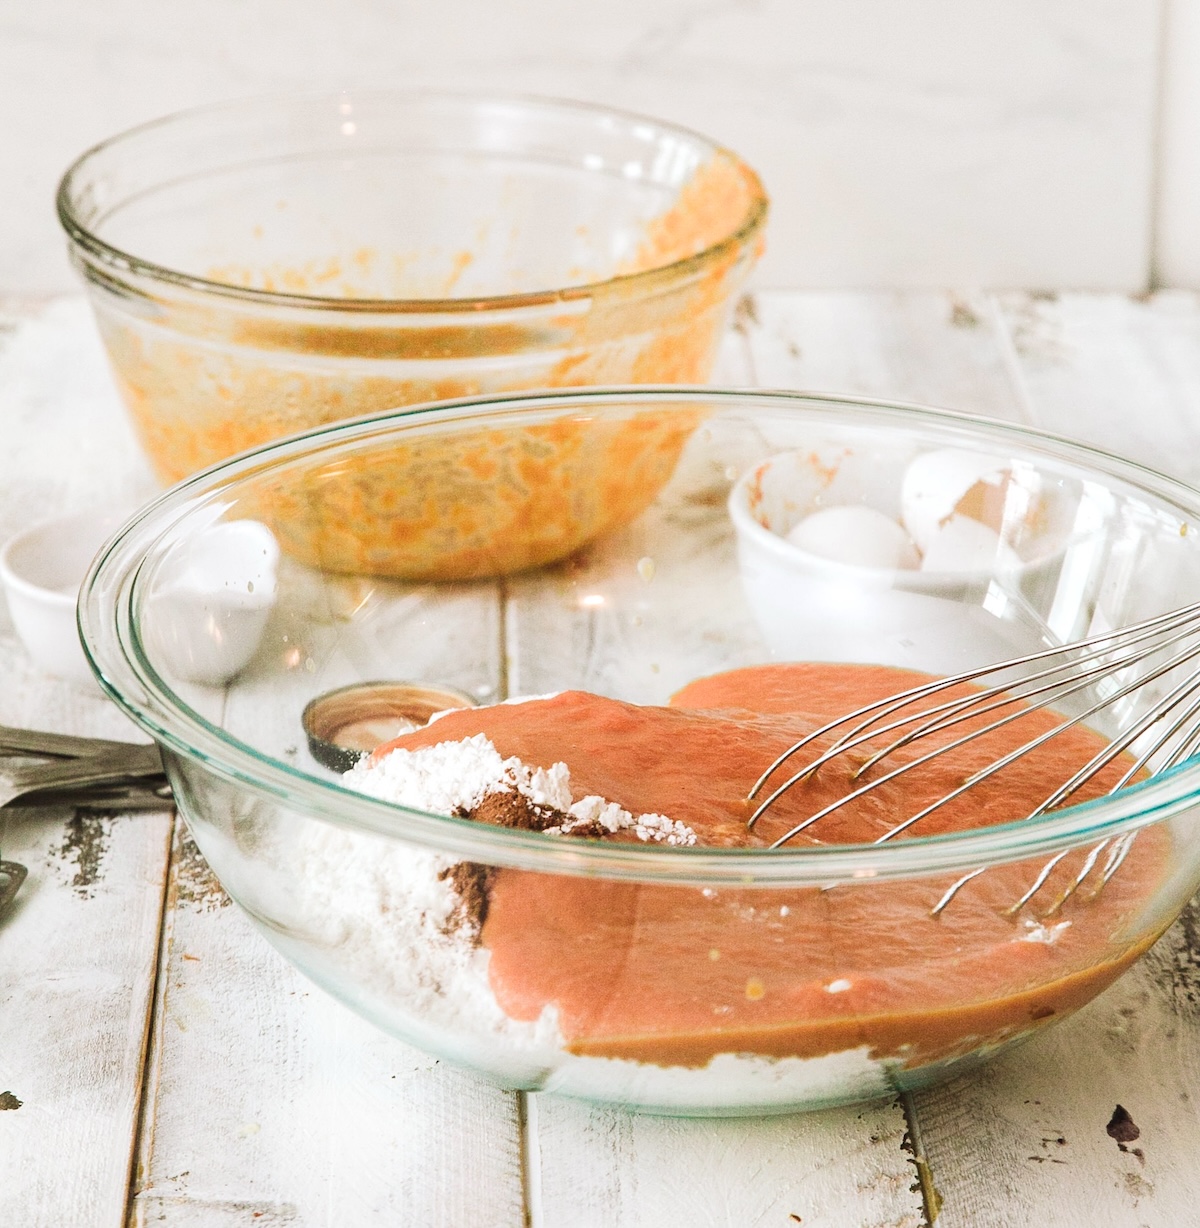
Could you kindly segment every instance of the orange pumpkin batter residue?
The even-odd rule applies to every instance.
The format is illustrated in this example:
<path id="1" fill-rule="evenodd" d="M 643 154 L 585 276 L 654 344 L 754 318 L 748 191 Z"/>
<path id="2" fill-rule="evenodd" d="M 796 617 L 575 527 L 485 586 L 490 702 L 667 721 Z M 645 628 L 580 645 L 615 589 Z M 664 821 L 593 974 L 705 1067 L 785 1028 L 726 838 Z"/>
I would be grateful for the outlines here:
<path id="1" fill-rule="evenodd" d="M 1009 910 L 1035 879 L 1046 857 L 988 870 L 965 886 L 940 917 L 929 911 L 958 874 L 817 888 L 699 887 L 542 874 L 501 868 L 492 873 L 481 941 L 490 953 L 489 976 L 495 996 L 510 1018 L 532 1021 L 553 1005 L 568 1049 L 574 1053 L 696 1067 L 723 1053 L 809 1058 L 867 1045 L 872 1055 L 915 1066 L 1001 1044 L 1083 1004 L 1113 980 L 1156 936 L 1143 920 L 1171 853 L 1168 832 L 1152 827 L 1140 833 L 1118 873 L 1099 892 L 1085 886 L 1052 912 L 1051 906 L 1080 869 L 1088 850 L 1067 856 L 1032 902 L 1013 916 Z M 690 825 L 703 845 L 762 847 L 849 786 L 850 765 L 825 769 L 782 799 L 751 833 L 746 789 L 777 753 L 823 721 L 912 684 L 913 675 L 882 666 L 795 664 L 741 670 L 692 683 L 665 708 L 642 707 L 579 692 L 518 704 L 452 713 L 390 745 L 411 749 L 484 731 L 500 752 L 546 768 L 561 760 L 570 766 L 573 795 L 600 794 L 635 814 L 657 812 Z M 970 771 L 1048 727 L 1054 715 L 1036 712 L 1014 725 L 940 757 L 825 820 L 795 843 L 865 843 L 962 781 Z M 1020 818 L 1097 749 L 1098 735 L 1076 728 L 929 817 L 918 834 L 974 828 Z M 1123 768 L 1116 763 L 1088 786 L 1087 797 L 1103 794 Z"/>
<path id="2" fill-rule="evenodd" d="M 168 484 L 232 455 L 299 431 L 403 406 L 524 389 L 638 383 L 702 383 L 711 372 L 733 298 L 759 252 L 766 200 L 756 176 L 730 155 L 721 153 L 695 173 L 668 210 L 649 221 L 635 259 L 579 292 L 533 294 L 521 310 L 495 310 L 466 296 L 454 313 L 412 312 L 395 300 L 369 312 L 272 307 L 194 296 L 158 303 L 148 319 L 97 305 L 98 320 L 122 396 L 155 471 Z M 391 460 L 379 453 L 341 458 L 319 475 L 319 498 L 306 472 L 264 494 L 247 512 L 268 522 L 296 558 L 329 571 L 441 580 L 507 573 L 562 557 L 593 537 L 639 514 L 668 478 L 691 429 L 684 416 L 642 417 L 609 431 L 585 422 L 511 433 L 505 453 L 523 456 L 522 468 L 498 490 L 472 477 L 477 456 L 496 436 L 484 434 L 397 447 Z M 210 278 L 225 285 L 304 296 L 442 300 L 443 310 L 476 254 L 468 248 L 453 254 L 441 281 L 415 284 L 399 258 L 395 285 L 386 285 L 384 255 L 363 248 L 344 257 L 315 258 L 299 267 L 250 268 L 230 265 L 209 270 Z M 684 271 L 667 267 L 703 252 L 706 257 Z M 393 510 L 381 512 L 398 491 L 409 489 Z M 650 283 L 624 275 L 650 273 Z M 521 535 L 536 525 L 536 541 Z"/>

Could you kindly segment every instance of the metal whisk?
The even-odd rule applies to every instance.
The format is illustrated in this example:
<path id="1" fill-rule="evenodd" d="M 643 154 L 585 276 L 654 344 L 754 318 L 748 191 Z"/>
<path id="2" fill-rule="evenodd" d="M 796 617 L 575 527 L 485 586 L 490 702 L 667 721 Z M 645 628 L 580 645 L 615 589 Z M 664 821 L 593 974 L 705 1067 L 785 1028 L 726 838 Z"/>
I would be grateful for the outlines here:
<path id="1" fill-rule="evenodd" d="M 949 802 L 1068 729 L 1087 722 L 1183 666 L 1182 677 L 1164 682 L 1162 693 L 1119 734 L 1023 818 L 1033 818 L 1065 803 L 1110 762 L 1129 751 L 1131 762 L 1108 792 L 1114 792 L 1142 775 L 1155 775 L 1188 759 L 1200 749 L 1200 667 L 1192 664 L 1200 654 L 1200 602 L 1129 626 L 920 685 L 862 707 L 828 723 L 791 746 L 761 776 L 748 795 L 752 802 L 785 763 L 820 739 L 833 734 L 833 744 L 772 790 L 749 818 L 751 828 L 783 794 L 833 760 L 866 743 L 890 738 L 851 775 L 856 782 L 899 749 L 972 720 L 972 727 L 958 737 L 867 780 L 790 829 L 770 847 L 779 847 L 857 798 L 955 748 L 1016 722 L 1035 708 L 1057 709 L 1065 701 L 1082 696 L 1082 710 L 981 768 L 958 786 L 876 838 L 877 845 L 894 839 Z M 1090 850 L 1074 880 L 1055 902 L 1053 912 L 1083 884 L 1107 851 L 1096 892 L 1112 878 L 1130 850 L 1133 835 L 1104 841 Z M 1048 861 L 1029 889 L 1010 909 L 1014 914 L 1040 890 L 1069 849 Z M 984 872 L 976 868 L 955 882 L 931 911 L 938 915 L 966 883 Z M 970 694 L 944 700 L 941 696 L 960 684 L 976 684 Z"/>

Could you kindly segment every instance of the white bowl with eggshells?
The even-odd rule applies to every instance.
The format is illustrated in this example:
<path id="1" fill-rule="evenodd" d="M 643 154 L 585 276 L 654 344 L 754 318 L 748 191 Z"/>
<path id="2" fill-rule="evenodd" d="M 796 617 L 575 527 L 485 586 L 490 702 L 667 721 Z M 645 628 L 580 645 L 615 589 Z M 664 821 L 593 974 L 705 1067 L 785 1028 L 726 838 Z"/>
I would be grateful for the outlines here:
<path id="1" fill-rule="evenodd" d="M 918 448 L 911 439 L 850 436 L 815 439 L 811 446 L 774 455 L 746 472 L 731 491 L 728 508 L 736 531 L 739 568 L 746 597 L 773 652 L 781 658 L 878 662 L 907 667 L 956 671 L 1027 651 L 1038 638 L 1037 587 L 1051 583 L 1065 543 L 1075 529 L 1056 485 L 1031 464 L 992 452 L 961 447 Z"/>

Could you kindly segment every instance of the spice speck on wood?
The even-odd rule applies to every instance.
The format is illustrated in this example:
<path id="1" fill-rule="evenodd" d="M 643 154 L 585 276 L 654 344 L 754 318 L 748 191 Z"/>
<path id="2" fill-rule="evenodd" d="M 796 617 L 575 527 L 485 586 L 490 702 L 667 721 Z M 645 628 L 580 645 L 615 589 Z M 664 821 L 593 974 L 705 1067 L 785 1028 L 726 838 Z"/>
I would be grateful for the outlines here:
<path id="1" fill-rule="evenodd" d="M 101 879 L 101 869 L 108 842 L 110 819 L 78 813 L 66 824 L 66 834 L 63 842 L 56 852 L 64 859 L 72 859 L 77 869 L 70 883 L 77 893 L 84 898 L 90 898 L 96 885 Z"/>
<path id="2" fill-rule="evenodd" d="M 1140 1130 L 1133 1121 L 1132 1117 L 1122 1105 L 1118 1104 L 1106 1128 L 1106 1132 L 1117 1142 L 1118 1148 L 1122 1153 L 1132 1154 L 1144 1165 L 1146 1156 L 1141 1148 L 1131 1148 L 1127 1145 L 1140 1137 Z"/>
<path id="3" fill-rule="evenodd" d="M 178 899 L 189 904 L 197 911 L 205 912 L 229 905 L 230 900 L 189 833 L 181 829 L 176 849 L 177 889 Z"/>
<path id="4" fill-rule="evenodd" d="M 952 325 L 959 328 L 977 328 L 980 324 L 980 320 L 977 314 L 965 303 L 960 300 L 955 300 L 952 305 L 950 319 Z"/>

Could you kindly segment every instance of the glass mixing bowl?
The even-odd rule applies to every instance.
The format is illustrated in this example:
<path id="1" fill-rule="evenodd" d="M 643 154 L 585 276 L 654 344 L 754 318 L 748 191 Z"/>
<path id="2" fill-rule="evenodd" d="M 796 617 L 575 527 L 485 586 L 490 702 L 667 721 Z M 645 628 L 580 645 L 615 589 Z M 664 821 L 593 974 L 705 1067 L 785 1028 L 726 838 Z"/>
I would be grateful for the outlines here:
<path id="1" fill-rule="evenodd" d="M 87 653 L 104 688 L 161 746 L 180 812 L 222 884 L 280 951 L 342 1002 L 399 1036 L 506 1085 L 673 1113 L 754 1114 L 853 1101 L 932 1083 L 1028 1036 L 1096 995 L 1163 933 L 1200 882 L 1200 770 L 1189 763 L 1102 799 L 1024 821 L 998 803 L 975 831 L 913 830 L 886 844 L 793 841 L 779 849 L 687 846 L 510 829 L 370 797 L 310 753 L 301 718 L 358 683 L 449 689 L 486 704 L 577 689 L 633 705 L 660 705 L 696 679 L 734 669 L 824 658 L 837 678 L 877 661 L 942 672 L 1069 640 L 1200 599 L 1200 493 L 1114 457 L 1020 427 L 930 410 L 830 397 L 658 387 L 499 397 L 381 414 L 280 441 L 194 476 L 147 505 L 100 553 L 81 593 L 80 622 Z M 680 459 L 638 515 L 556 564 L 500 576 L 419 582 L 323 569 L 291 543 L 297 515 L 320 504 L 330 476 L 446 447 L 438 486 L 422 468 L 415 481 L 431 500 L 444 488 L 486 508 L 495 473 L 467 461 L 462 439 L 488 439 L 496 456 L 531 432 L 567 431 L 595 446 L 645 420 L 678 430 Z M 722 742 L 702 756 L 689 741 L 634 745 L 641 708 L 623 708 L 607 770 L 613 795 L 664 776 L 697 794 L 746 791 L 766 764 Z M 929 568 L 854 561 L 855 535 L 789 542 L 796 523 L 833 506 L 904 527 Z M 1063 902 L 1056 878 L 1014 910 L 1022 893 L 1060 852 L 1059 874 L 1072 874 L 1101 842 L 1124 853 Z M 399 533 L 413 511 L 368 506 L 341 526 L 349 537 Z M 559 694 L 522 710 L 552 714 L 545 735 L 570 759 L 574 697 Z M 959 515 L 975 524 L 947 555 L 929 542 Z M 1131 729 L 1154 686 L 1129 696 L 1111 724 Z M 469 709 L 436 718 L 424 737 L 480 716 Z M 983 868 L 940 913 L 932 910 L 952 883 Z M 596 769 L 582 748 L 570 771 Z"/>
<path id="2" fill-rule="evenodd" d="M 119 135 L 82 155 L 61 181 L 57 204 L 73 261 L 82 274 L 120 390 L 157 475 L 169 483 L 252 446 L 320 424 L 404 405 L 516 389 L 623 383 L 698 382 L 708 378 L 733 302 L 760 251 L 768 203 L 756 175 L 733 153 L 686 129 L 593 106 L 535 99 L 374 92 L 239 102 L 183 113 Z M 309 519 L 308 553 L 330 567 L 343 547 L 342 568 L 421 574 L 420 551 L 361 534 L 353 549 L 339 529 L 344 518 L 366 520 L 408 461 L 393 471 L 346 476 L 326 516 Z M 646 474 L 623 463 L 636 439 L 609 454 L 612 515 L 640 512 Z M 568 481 L 577 441 L 570 435 L 527 448 L 553 480 Z M 568 552 L 603 523 L 563 527 L 540 559 L 514 556 L 512 569 Z M 520 516 L 544 519 L 547 509 L 518 501 Z M 659 439 L 669 469 L 676 440 Z"/>

